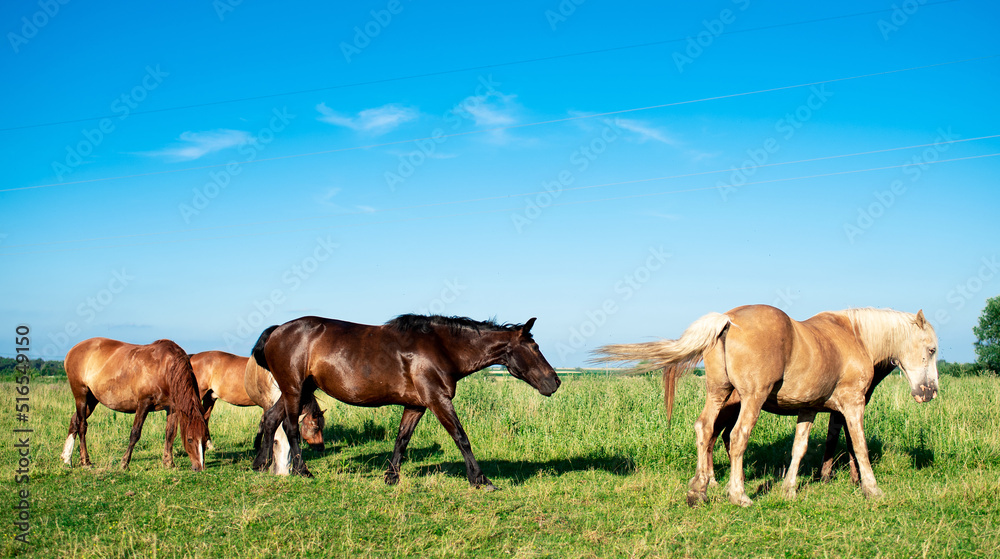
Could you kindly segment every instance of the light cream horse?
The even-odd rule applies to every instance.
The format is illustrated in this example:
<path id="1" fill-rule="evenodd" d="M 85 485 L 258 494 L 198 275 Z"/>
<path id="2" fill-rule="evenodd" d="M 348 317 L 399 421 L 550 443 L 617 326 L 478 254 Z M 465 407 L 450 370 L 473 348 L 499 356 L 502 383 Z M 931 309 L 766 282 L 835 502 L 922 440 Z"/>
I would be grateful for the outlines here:
<path id="1" fill-rule="evenodd" d="M 250 400 L 267 411 L 281 399 L 281 392 L 271 373 L 257 364 L 253 358 L 241 358 L 246 361 L 244 369 L 244 388 Z M 314 396 L 304 403 L 300 419 L 302 425 L 300 431 L 302 437 L 315 451 L 322 451 L 324 447 L 323 430 L 325 423 L 323 412 Z M 289 475 L 291 462 L 290 445 L 283 428 L 279 425 L 273 440 L 274 459 L 269 470 L 276 475 Z M 263 432 L 259 429 L 254 446 L 259 451 Z"/>
<path id="2" fill-rule="evenodd" d="M 663 369 L 667 415 L 672 415 L 676 379 L 703 359 L 706 372 L 706 404 L 695 425 L 697 444 L 697 470 L 689 485 L 687 504 L 694 506 L 707 500 L 707 488 L 712 478 L 712 455 L 719 413 L 735 389 L 742 400 L 739 415 L 731 435 L 729 452 L 731 465 L 728 495 L 732 503 L 748 507 L 752 503 L 744 489 L 743 453 L 761 410 L 798 417 L 791 462 L 782 486 L 787 496 L 795 495 L 797 471 L 806 450 L 809 432 L 817 412 L 838 412 L 843 415 L 858 466 L 862 491 L 868 498 L 882 495 L 873 474 L 863 429 L 864 408 L 878 364 L 888 362 L 899 367 L 910 384 L 911 394 L 917 402 L 926 402 L 937 396 L 938 376 L 936 365 L 937 336 L 921 311 L 916 314 L 867 308 L 820 313 L 803 322 L 793 320 L 780 310 L 770 306 L 754 305 L 735 308 L 723 314 L 709 313 L 691 324 L 679 339 L 636 344 L 612 345 L 598 349 L 604 362 L 649 360 L 640 370 Z"/>

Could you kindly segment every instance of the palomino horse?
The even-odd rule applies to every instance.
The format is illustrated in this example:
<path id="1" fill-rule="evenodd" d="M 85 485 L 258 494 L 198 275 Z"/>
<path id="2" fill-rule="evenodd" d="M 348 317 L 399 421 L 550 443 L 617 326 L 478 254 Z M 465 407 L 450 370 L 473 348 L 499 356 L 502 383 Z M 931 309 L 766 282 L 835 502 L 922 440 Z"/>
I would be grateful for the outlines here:
<path id="1" fill-rule="evenodd" d="M 258 365 L 254 359 L 246 358 L 244 380 L 246 392 L 253 402 L 267 411 L 281 398 L 281 392 L 271 373 Z M 300 434 L 313 450 L 321 452 L 324 448 L 323 429 L 325 425 L 324 411 L 320 408 L 315 398 L 311 394 L 303 404 L 303 411 L 299 418 L 301 425 Z M 277 475 L 290 475 L 290 446 L 283 427 L 279 425 L 276 430 L 273 442 L 275 460 L 272 462 L 271 472 Z M 262 424 L 255 438 L 254 449 L 259 452 L 263 433 Z"/>
<path id="2" fill-rule="evenodd" d="M 255 391 L 253 397 L 245 386 L 245 378 L 252 362 L 248 357 L 243 357 L 220 351 L 206 351 L 189 356 L 198 385 L 207 425 L 216 402 L 220 399 L 232 405 L 244 407 L 258 405 L 266 410 L 276 401 L 281 392 L 272 396 L 268 393 L 261 394 L 259 390 Z M 315 449 L 322 450 L 323 446 L 323 413 L 313 399 L 304 406 L 303 420 L 303 438 Z M 259 374 L 260 368 L 253 365 L 253 388 L 267 382 L 269 387 L 274 384 L 266 370 Z M 213 448 L 210 433 L 206 444 L 209 451 Z M 255 448 L 260 444 L 258 435 Z"/>
<path id="3" fill-rule="evenodd" d="M 99 402 L 116 411 L 136 414 L 128 446 L 121 462 L 121 468 L 128 469 L 133 449 L 140 437 L 144 421 L 150 411 L 167 410 L 166 443 L 162 459 L 165 466 L 173 467 L 173 441 L 179 425 L 184 447 L 191 459 L 192 469 L 199 471 L 204 470 L 204 455 L 207 427 L 199 398 L 198 389 L 188 356 L 177 344 L 169 340 L 159 340 L 147 345 L 135 345 L 105 338 L 91 338 L 75 345 L 66 355 L 65 366 L 76 409 L 71 418 L 69 432 L 61 457 L 66 464 L 70 465 L 75 436 L 79 434 L 81 465 L 91 465 L 86 446 L 87 420 Z"/>
<path id="4" fill-rule="evenodd" d="M 459 421 L 452 403 L 457 381 L 474 372 L 495 364 L 503 364 L 514 377 L 523 380 L 547 397 L 560 386 L 560 379 L 541 353 L 530 333 L 534 318 L 523 325 L 500 325 L 463 318 L 434 316 L 402 315 L 381 326 L 371 326 L 315 317 L 303 317 L 263 331 L 253 351 L 253 357 L 273 374 L 281 390 L 281 401 L 264 414 L 262 422 L 265 436 L 271 436 L 282 420 L 292 449 L 292 471 L 297 474 L 311 477 L 301 456 L 297 422 L 289 420 L 300 413 L 302 399 L 317 388 L 345 403 L 361 406 L 403 405 L 404 410 L 394 449 L 385 477 L 386 484 L 396 484 L 399 478 L 399 465 L 415 427 L 429 407 L 455 441 L 465 461 L 468 480 L 473 487 L 495 488 L 485 476 L 474 456 L 467 436 Z M 263 445 L 253 467 L 261 471 L 271 459 L 269 445 Z"/>
<path id="5" fill-rule="evenodd" d="M 706 500 L 712 473 L 712 447 L 716 434 L 718 416 L 735 389 L 742 401 L 730 442 L 731 473 L 728 488 L 729 501 L 742 506 L 752 505 L 744 490 L 743 454 L 761 409 L 774 413 L 798 416 L 792 459 L 782 487 L 787 494 L 794 494 L 798 467 L 806 449 L 809 431 L 817 412 L 830 411 L 842 414 L 852 446 L 863 493 L 870 498 L 882 495 L 873 475 L 862 425 L 865 405 L 874 384 L 876 366 L 887 362 L 899 367 L 910 383 L 912 397 L 918 402 L 930 401 L 937 395 L 936 334 L 920 310 L 916 315 L 889 310 L 859 309 L 821 313 L 801 323 L 791 319 L 783 312 L 768 305 L 741 306 L 724 314 L 711 313 L 693 322 L 678 340 L 606 346 L 598 350 L 606 361 L 651 360 L 644 370 L 663 368 L 667 414 L 671 415 L 677 378 L 704 358 L 706 374 L 706 404 L 695 425 L 698 452 L 696 473 L 689 485 L 687 500 L 691 507 Z"/>

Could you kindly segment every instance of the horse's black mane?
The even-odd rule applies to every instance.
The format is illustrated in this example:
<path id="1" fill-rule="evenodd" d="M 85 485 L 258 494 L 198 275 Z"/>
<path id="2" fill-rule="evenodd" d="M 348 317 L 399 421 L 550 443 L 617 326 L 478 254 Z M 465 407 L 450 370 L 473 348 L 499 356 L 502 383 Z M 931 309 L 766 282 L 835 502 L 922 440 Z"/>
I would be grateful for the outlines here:
<path id="1" fill-rule="evenodd" d="M 498 324 L 494 318 L 486 321 L 478 321 L 465 317 L 448 317 L 436 315 L 431 316 L 412 314 L 403 314 L 386 323 L 387 326 L 402 332 L 416 331 L 422 333 L 431 333 L 434 326 L 446 326 L 454 331 L 471 330 L 478 332 L 483 330 L 508 332 L 520 329 L 523 325 L 515 324 Z"/>

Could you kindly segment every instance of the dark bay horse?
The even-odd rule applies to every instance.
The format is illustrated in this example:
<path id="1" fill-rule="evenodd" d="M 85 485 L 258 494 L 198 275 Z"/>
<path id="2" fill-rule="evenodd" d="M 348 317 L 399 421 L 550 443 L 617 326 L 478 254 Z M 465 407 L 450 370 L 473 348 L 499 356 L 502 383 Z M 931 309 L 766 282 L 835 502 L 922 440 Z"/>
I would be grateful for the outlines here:
<path id="1" fill-rule="evenodd" d="M 467 436 L 459 421 L 452 403 L 458 381 L 472 373 L 492 365 L 503 364 L 514 377 L 523 380 L 547 397 L 560 386 L 560 379 L 541 353 L 530 333 L 534 318 L 523 325 L 504 325 L 454 317 L 402 315 L 381 326 L 371 326 L 317 317 L 303 317 L 263 331 L 253 351 L 253 356 L 260 365 L 270 370 L 281 390 L 281 401 L 265 413 L 262 423 L 265 436 L 270 437 L 282 420 L 291 445 L 292 471 L 297 474 L 311 477 L 301 457 L 297 422 L 289 420 L 300 414 L 302 398 L 319 389 L 345 403 L 361 406 L 403 405 L 404 409 L 397 438 L 385 478 L 387 484 L 396 484 L 399 478 L 399 465 L 415 427 L 427 409 L 431 410 L 454 440 L 464 458 L 469 482 L 474 487 L 495 488 L 485 476 L 474 456 Z M 262 445 L 254 464 L 254 469 L 263 470 L 271 459 L 269 445 Z"/>
<path id="2" fill-rule="evenodd" d="M 219 399 L 236 406 L 245 407 L 257 405 L 266 410 L 276 401 L 280 393 L 273 395 L 255 390 L 256 399 L 249 394 L 245 382 L 248 376 L 248 365 L 253 362 L 247 357 L 243 357 L 220 351 L 207 351 L 190 355 L 190 361 L 196 378 L 203 407 L 206 425 L 210 419 L 215 404 Z M 323 415 L 313 398 L 304 406 L 302 435 L 314 449 L 323 450 Z M 266 385 L 277 390 L 269 374 L 255 365 L 249 371 L 251 390 Z M 214 447 L 209 433 L 206 447 L 210 450 Z M 259 444 L 259 436 L 255 446 Z"/>
<path id="3" fill-rule="evenodd" d="M 917 402 L 926 402 L 937 396 L 936 334 L 920 310 L 916 315 L 891 310 L 859 309 L 821 313 L 803 322 L 794 321 L 774 306 L 755 305 L 739 307 L 724 314 L 711 313 L 693 322 L 679 339 L 645 343 L 606 346 L 598 350 L 606 361 L 650 360 L 643 370 L 663 369 L 667 414 L 671 415 L 677 378 L 704 358 L 706 374 L 706 405 L 695 424 L 698 452 L 696 473 L 690 482 L 687 501 L 692 506 L 705 501 L 712 472 L 712 446 L 718 431 L 717 419 L 735 389 L 742 401 L 730 441 L 731 472 L 728 487 L 729 501 L 746 507 L 752 504 L 744 489 L 743 457 L 750 434 L 762 409 L 774 413 L 798 416 L 792 459 L 783 484 L 786 493 L 794 493 L 798 467 L 807 445 L 809 431 L 817 412 L 836 412 L 842 415 L 853 449 L 863 493 L 870 498 L 882 495 L 873 475 L 863 429 L 864 408 L 873 388 L 877 366 L 883 372 L 886 363 L 900 368 L 910 384 L 911 394 Z"/>
<path id="4" fill-rule="evenodd" d="M 147 345 L 135 345 L 105 338 L 91 338 L 75 345 L 66 355 L 65 366 L 76 409 L 71 418 L 68 435 L 61 458 L 70 465 L 75 436 L 79 434 L 81 465 L 91 465 L 86 446 L 87 420 L 99 402 L 116 411 L 135 414 L 128 447 L 121 461 L 121 468 L 128 469 L 133 449 L 140 437 L 144 421 L 150 411 L 167 410 L 166 443 L 162 460 L 167 467 L 173 467 L 173 441 L 179 425 L 184 447 L 191 459 L 192 469 L 199 471 L 204 470 L 204 454 L 207 429 L 196 381 L 188 355 L 175 343 L 169 340 L 159 340 Z"/>

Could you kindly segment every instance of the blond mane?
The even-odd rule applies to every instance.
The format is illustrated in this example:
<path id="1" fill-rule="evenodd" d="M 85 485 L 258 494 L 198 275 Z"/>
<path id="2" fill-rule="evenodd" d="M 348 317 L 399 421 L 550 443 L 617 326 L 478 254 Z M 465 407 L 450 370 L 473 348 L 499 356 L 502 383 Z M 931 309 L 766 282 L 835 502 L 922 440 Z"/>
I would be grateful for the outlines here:
<path id="1" fill-rule="evenodd" d="M 874 363 L 878 363 L 889 359 L 896 358 L 907 340 L 921 331 L 916 314 L 888 309 L 879 309 L 867 307 L 843 310 L 835 313 L 844 315 L 851 323 L 857 335 L 869 353 Z"/>

